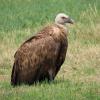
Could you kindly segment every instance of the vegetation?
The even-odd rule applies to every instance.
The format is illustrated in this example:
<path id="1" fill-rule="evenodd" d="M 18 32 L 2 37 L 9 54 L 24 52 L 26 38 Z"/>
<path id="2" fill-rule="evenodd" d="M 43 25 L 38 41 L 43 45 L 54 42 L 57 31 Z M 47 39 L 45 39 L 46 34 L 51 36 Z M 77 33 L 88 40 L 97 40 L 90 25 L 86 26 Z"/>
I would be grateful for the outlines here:
<path id="1" fill-rule="evenodd" d="M 100 100 L 100 0 L 0 0 L 0 100 Z M 13 88 L 10 84 L 10 79 L 13 62 L 14 58 L 13 55 L 20 45 L 22 43 L 27 39 L 38 32 L 44 26 L 53 22 L 56 15 L 56 14 L 60 12 L 63 12 L 67 14 L 72 17 L 75 21 L 75 25 L 68 25 L 69 31 L 68 38 L 69 42 L 69 46 L 66 58 L 66 60 L 57 76 L 55 81 L 48 84 L 47 82 L 39 83 L 36 85 L 29 86 L 25 85 L 20 86 Z"/>

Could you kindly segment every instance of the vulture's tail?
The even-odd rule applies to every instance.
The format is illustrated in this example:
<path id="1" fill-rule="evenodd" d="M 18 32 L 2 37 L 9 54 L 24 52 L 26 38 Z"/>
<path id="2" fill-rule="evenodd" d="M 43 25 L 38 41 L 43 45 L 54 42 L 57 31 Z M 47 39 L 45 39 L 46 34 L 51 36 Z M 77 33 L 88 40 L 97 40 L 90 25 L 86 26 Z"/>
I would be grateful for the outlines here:
<path id="1" fill-rule="evenodd" d="M 13 67 L 11 77 L 11 85 L 15 86 L 16 84 L 17 86 L 18 80 L 18 73 L 17 62 L 15 61 L 13 65 Z"/>

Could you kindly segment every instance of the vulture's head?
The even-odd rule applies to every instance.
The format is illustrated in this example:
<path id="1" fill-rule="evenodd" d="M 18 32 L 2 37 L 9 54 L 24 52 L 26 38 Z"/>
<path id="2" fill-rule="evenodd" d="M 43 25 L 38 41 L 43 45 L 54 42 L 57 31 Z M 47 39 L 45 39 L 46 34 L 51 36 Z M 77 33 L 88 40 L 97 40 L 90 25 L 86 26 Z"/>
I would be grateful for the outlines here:
<path id="1" fill-rule="evenodd" d="M 59 15 L 58 13 L 55 19 L 55 23 L 58 24 L 65 25 L 67 23 L 73 24 L 74 22 L 69 16 L 63 13 L 59 13 Z"/>

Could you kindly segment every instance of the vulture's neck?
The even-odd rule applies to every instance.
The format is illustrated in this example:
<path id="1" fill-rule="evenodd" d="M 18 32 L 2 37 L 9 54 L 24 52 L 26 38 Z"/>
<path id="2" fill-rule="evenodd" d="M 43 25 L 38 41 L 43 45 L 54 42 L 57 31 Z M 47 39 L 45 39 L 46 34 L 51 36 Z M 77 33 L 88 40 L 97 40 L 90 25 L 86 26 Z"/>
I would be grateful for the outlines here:
<path id="1" fill-rule="evenodd" d="M 58 23 L 55 23 L 55 25 L 58 25 L 56 26 L 64 30 L 65 33 L 69 32 L 68 31 L 66 26 Z"/>

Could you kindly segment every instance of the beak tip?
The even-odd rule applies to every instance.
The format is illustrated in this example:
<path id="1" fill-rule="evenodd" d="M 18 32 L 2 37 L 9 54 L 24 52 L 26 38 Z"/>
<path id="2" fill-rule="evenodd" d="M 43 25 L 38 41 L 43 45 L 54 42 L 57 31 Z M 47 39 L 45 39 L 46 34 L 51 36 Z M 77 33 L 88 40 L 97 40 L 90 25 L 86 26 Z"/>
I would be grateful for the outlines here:
<path id="1" fill-rule="evenodd" d="M 71 24 L 74 24 L 75 21 L 72 19 L 71 20 Z"/>

